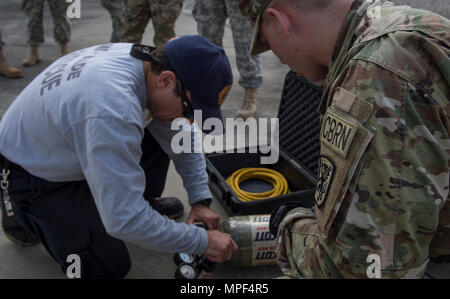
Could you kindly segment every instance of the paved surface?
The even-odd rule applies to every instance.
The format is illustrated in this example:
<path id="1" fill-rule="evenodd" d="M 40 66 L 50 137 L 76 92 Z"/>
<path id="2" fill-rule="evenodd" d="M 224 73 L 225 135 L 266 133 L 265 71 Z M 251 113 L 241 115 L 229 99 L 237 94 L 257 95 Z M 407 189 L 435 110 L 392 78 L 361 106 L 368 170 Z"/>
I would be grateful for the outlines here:
<path id="1" fill-rule="evenodd" d="M 2 232 L 0 232 L 0 278 L 65 278 L 56 264 L 45 251 L 41 245 L 30 248 L 24 248 L 15 245 L 7 240 Z M 100 0 L 96 1 L 81 0 L 81 19 L 71 21 L 72 35 L 72 41 L 69 46 L 71 51 L 98 44 L 109 42 L 111 30 L 111 22 L 108 12 L 100 6 Z M 0 5 L 0 26 L 6 46 L 3 51 L 11 65 L 20 66 L 27 53 L 25 19 L 18 0 L 1 0 Z M 14 99 L 27 84 L 48 65 L 58 57 L 59 48 L 52 38 L 52 23 L 49 10 L 46 5 L 45 14 L 45 34 L 46 42 L 41 48 L 42 64 L 29 68 L 22 68 L 24 76 L 22 79 L 10 80 L 0 76 L 0 116 L 4 113 Z M 265 83 L 260 90 L 257 117 L 274 117 L 277 112 L 285 74 L 289 71 L 288 67 L 281 65 L 276 57 L 271 53 L 266 53 L 261 56 Z M 159 253 L 128 245 L 132 261 L 132 268 L 127 278 L 173 278 L 175 267 L 172 261 L 172 254 Z M 215 272 L 213 278 L 273 278 L 281 275 L 277 266 L 246 268 L 236 268 L 223 264 Z M 189 211 L 187 200 L 187 195 L 182 186 L 181 179 L 171 166 L 165 191 L 163 195 L 180 197 L 185 205 L 185 210 Z M 190 11 L 194 0 L 185 0 L 185 6 L 182 14 L 178 20 L 176 30 L 178 35 L 197 34 L 195 22 L 192 18 Z M 243 90 L 236 83 L 223 107 L 224 117 L 233 117 L 240 106 L 243 94 Z M 449 17 L 449 7 L 448 0 L 436 0 L 430 1 L 412 0 L 416 5 L 437 11 Z M 235 83 L 238 79 L 232 40 L 230 29 L 228 25 L 224 41 L 225 49 L 230 58 L 235 76 Z M 152 44 L 153 28 L 149 24 L 142 43 Z M 214 201 L 212 207 L 225 219 L 227 215 L 218 202 Z M 185 221 L 186 213 L 180 221 Z"/>

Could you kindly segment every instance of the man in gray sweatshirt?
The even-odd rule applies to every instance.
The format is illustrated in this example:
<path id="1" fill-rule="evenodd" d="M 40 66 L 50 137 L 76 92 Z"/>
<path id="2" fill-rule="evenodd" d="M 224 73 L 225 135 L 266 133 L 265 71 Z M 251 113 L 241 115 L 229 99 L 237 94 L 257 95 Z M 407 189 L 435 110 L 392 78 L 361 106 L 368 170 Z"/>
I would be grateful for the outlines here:
<path id="1" fill-rule="evenodd" d="M 75 253 L 81 258 L 82 278 L 123 278 L 130 270 L 130 259 L 124 241 L 146 248 L 159 251 L 203 254 L 212 261 L 219 262 L 230 259 L 237 246 L 230 236 L 216 230 L 220 217 L 208 207 L 211 199 L 203 154 L 198 152 L 175 154 L 171 148 L 171 138 L 179 132 L 171 129 L 171 120 L 183 118 L 193 121 L 194 109 L 201 109 L 204 118 L 213 117 L 221 118 L 220 107 L 232 83 L 231 67 L 224 51 L 200 36 L 183 36 L 155 49 L 149 47 L 122 43 L 101 45 L 77 51 L 54 62 L 27 86 L 9 108 L 0 123 L 0 167 L 3 219 L 13 218 L 21 227 L 40 240 L 64 272 L 68 268 L 67 257 Z M 182 178 L 192 207 L 186 224 L 176 222 L 161 214 L 178 214 L 179 201 L 158 199 L 163 191 L 170 157 Z M 199 220 L 209 227 L 208 231 L 191 224 Z M 6 236 L 14 240 L 13 233 L 4 225 Z M 191 137 L 200 134 L 193 128 Z"/>

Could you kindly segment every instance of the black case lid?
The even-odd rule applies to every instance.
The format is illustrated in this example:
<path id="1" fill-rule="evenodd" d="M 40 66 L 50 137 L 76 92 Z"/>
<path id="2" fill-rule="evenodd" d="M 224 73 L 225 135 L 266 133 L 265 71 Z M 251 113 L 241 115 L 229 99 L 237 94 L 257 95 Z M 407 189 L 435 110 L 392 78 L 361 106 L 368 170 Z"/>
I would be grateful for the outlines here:
<path id="1" fill-rule="evenodd" d="M 318 162 L 320 151 L 319 133 L 320 131 L 320 116 L 318 110 L 318 106 L 322 96 L 322 89 L 305 78 L 297 75 L 297 73 L 290 71 L 286 76 L 278 114 L 279 120 L 279 146 L 282 151 L 286 153 L 308 170 L 312 174 L 317 177 Z"/>

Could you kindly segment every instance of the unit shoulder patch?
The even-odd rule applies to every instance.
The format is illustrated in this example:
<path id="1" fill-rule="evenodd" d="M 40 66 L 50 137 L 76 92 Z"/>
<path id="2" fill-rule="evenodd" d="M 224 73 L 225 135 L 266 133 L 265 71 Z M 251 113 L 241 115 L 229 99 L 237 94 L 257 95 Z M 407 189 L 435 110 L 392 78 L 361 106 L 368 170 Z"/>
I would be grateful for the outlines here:
<path id="1" fill-rule="evenodd" d="M 336 153 L 344 158 L 346 158 L 349 149 L 356 134 L 357 130 L 357 125 L 350 122 L 344 119 L 344 118 L 329 110 L 328 110 L 323 120 L 322 125 L 320 136 L 321 141 L 329 147 Z"/>
<path id="2" fill-rule="evenodd" d="M 315 198 L 317 207 L 321 208 L 325 202 L 328 196 L 329 191 L 333 181 L 336 170 L 335 164 L 331 158 L 322 154 L 319 159 L 318 178 L 316 187 Z"/>

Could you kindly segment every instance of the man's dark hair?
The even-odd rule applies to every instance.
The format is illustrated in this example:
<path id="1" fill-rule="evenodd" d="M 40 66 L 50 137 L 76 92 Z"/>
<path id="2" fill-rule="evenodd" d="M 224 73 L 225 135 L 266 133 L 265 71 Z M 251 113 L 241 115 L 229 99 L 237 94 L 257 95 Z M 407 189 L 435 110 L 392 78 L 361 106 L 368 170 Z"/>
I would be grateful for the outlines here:
<path id="1" fill-rule="evenodd" d="M 155 61 L 151 61 L 150 64 L 151 71 L 158 75 L 162 72 L 166 70 L 170 70 L 176 74 L 172 68 L 171 70 L 170 63 L 170 62 L 166 54 L 165 49 L 165 45 L 161 45 L 151 52 L 151 55 L 161 62 L 163 63 L 159 63 Z M 175 90 L 173 91 L 175 92 L 177 96 L 181 96 L 182 90 L 181 81 L 177 78 L 177 85 Z"/>
<path id="2" fill-rule="evenodd" d="M 165 45 L 161 45 L 151 52 L 151 55 L 157 59 L 158 60 L 162 62 L 162 64 L 155 61 L 151 61 L 150 63 L 151 65 L 151 69 L 154 73 L 159 74 L 163 71 L 166 70 L 170 70 L 170 63 L 165 51 Z"/>

